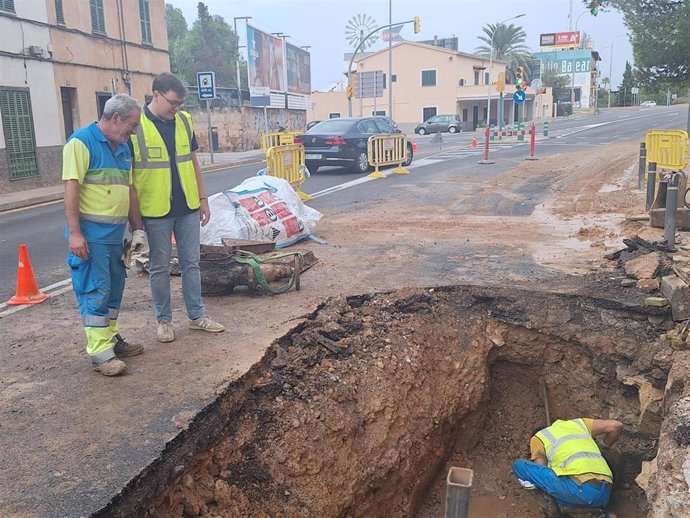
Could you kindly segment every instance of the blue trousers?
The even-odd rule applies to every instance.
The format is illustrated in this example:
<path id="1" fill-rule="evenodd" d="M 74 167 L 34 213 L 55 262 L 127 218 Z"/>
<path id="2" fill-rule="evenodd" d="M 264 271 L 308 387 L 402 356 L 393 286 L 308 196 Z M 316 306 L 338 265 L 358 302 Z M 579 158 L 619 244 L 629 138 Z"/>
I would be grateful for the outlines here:
<path id="1" fill-rule="evenodd" d="M 513 464 L 513 472 L 519 480 L 533 483 L 537 488 L 552 496 L 560 506 L 576 506 L 605 507 L 608 503 L 611 491 L 611 484 L 603 481 L 597 486 L 586 483 L 579 486 L 570 476 L 559 476 L 549 467 L 540 465 L 528 460 L 518 459 Z"/>
<path id="2" fill-rule="evenodd" d="M 94 363 L 102 363 L 114 357 L 112 338 L 118 333 L 117 320 L 125 284 L 126 274 L 122 258 L 123 246 L 119 244 L 101 244 L 89 242 L 89 256 L 86 261 L 69 252 L 67 258 L 67 263 L 70 267 L 73 289 L 79 306 L 87 341 L 86 351 Z"/>
<path id="3" fill-rule="evenodd" d="M 197 319 L 204 315 L 204 308 L 201 295 L 200 256 L 200 212 L 196 211 L 183 216 L 158 218 L 143 218 L 150 250 L 149 255 L 150 264 L 149 279 L 158 322 L 172 322 L 170 276 L 170 263 L 172 248 L 171 238 L 174 231 L 182 278 L 182 290 L 188 318 Z"/>

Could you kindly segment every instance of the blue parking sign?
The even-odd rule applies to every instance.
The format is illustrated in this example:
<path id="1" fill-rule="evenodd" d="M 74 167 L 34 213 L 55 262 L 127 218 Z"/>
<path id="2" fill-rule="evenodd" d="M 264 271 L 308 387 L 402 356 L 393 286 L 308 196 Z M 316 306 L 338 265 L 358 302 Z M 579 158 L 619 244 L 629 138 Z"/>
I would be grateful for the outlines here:
<path id="1" fill-rule="evenodd" d="M 197 72 L 197 78 L 198 96 L 200 100 L 208 100 L 215 99 L 216 95 L 215 82 L 215 74 L 211 71 L 206 72 Z"/>

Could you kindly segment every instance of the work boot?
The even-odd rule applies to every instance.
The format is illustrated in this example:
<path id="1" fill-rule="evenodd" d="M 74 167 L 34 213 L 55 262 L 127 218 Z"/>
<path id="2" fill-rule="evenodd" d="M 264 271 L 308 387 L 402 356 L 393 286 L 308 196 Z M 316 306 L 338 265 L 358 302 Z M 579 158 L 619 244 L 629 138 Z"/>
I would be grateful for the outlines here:
<path id="1" fill-rule="evenodd" d="M 157 337 L 158 341 L 163 343 L 172 342 L 175 338 L 173 327 L 171 322 L 162 321 L 158 323 L 157 330 Z"/>
<path id="2" fill-rule="evenodd" d="M 125 341 L 120 334 L 116 334 L 113 339 L 114 347 L 113 347 L 115 355 L 119 358 L 135 356 L 141 354 L 144 349 L 142 345 L 137 343 L 132 344 Z"/>
<path id="3" fill-rule="evenodd" d="M 94 370 L 106 376 L 116 376 L 126 371 L 127 367 L 124 362 L 116 358 L 112 358 L 104 362 L 93 365 Z"/>
<path id="4" fill-rule="evenodd" d="M 224 326 L 212 320 L 206 316 L 201 317 L 193 320 L 188 320 L 188 328 L 194 330 L 202 330 L 213 333 L 219 333 L 224 331 Z"/>
<path id="5" fill-rule="evenodd" d="M 539 489 L 529 490 L 529 494 L 536 499 L 540 508 L 542 518 L 567 518 L 566 514 L 562 513 L 558 505 L 553 497 Z"/>

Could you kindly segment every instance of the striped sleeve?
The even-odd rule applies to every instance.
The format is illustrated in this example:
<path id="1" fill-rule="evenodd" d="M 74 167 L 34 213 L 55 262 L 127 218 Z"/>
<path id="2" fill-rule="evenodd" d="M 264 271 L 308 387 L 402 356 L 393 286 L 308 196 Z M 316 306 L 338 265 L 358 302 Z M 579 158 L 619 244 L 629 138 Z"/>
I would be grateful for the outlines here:
<path id="1" fill-rule="evenodd" d="M 79 138 L 72 138 L 67 142 L 63 148 L 63 161 L 62 180 L 77 180 L 81 185 L 88 170 L 90 159 L 90 154 L 86 145 Z"/>

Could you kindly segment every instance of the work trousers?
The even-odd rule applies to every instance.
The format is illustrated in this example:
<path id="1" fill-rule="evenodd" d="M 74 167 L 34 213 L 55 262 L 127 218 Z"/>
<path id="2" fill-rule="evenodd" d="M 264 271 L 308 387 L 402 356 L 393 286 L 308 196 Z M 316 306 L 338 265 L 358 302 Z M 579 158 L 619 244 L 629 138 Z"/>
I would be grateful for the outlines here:
<path id="1" fill-rule="evenodd" d="M 529 461 L 520 459 L 515 461 L 513 465 L 513 472 L 520 481 L 532 483 L 537 488 L 552 496 L 560 506 L 574 506 L 605 507 L 608 503 L 611 491 L 611 484 L 601 481 L 596 484 L 585 483 L 578 485 L 570 476 L 558 476 L 551 468 Z"/>
<path id="2" fill-rule="evenodd" d="M 159 218 L 144 218 L 144 223 L 150 250 L 149 255 L 150 265 L 149 274 L 151 290 L 158 322 L 172 322 L 170 279 L 170 264 L 172 249 L 172 234 L 174 233 L 182 279 L 182 290 L 188 319 L 198 319 L 204 315 L 204 309 L 201 295 L 200 256 L 200 218 L 198 210 L 183 216 Z"/>
<path id="3" fill-rule="evenodd" d="M 113 340 L 118 331 L 117 321 L 126 279 L 126 272 L 122 258 L 123 248 L 122 244 L 102 244 L 88 242 L 89 256 L 86 261 L 69 252 L 67 258 L 71 273 L 73 289 L 79 306 L 87 341 L 86 351 L 93 363 L 100 364 L 114 357 Z"/>

